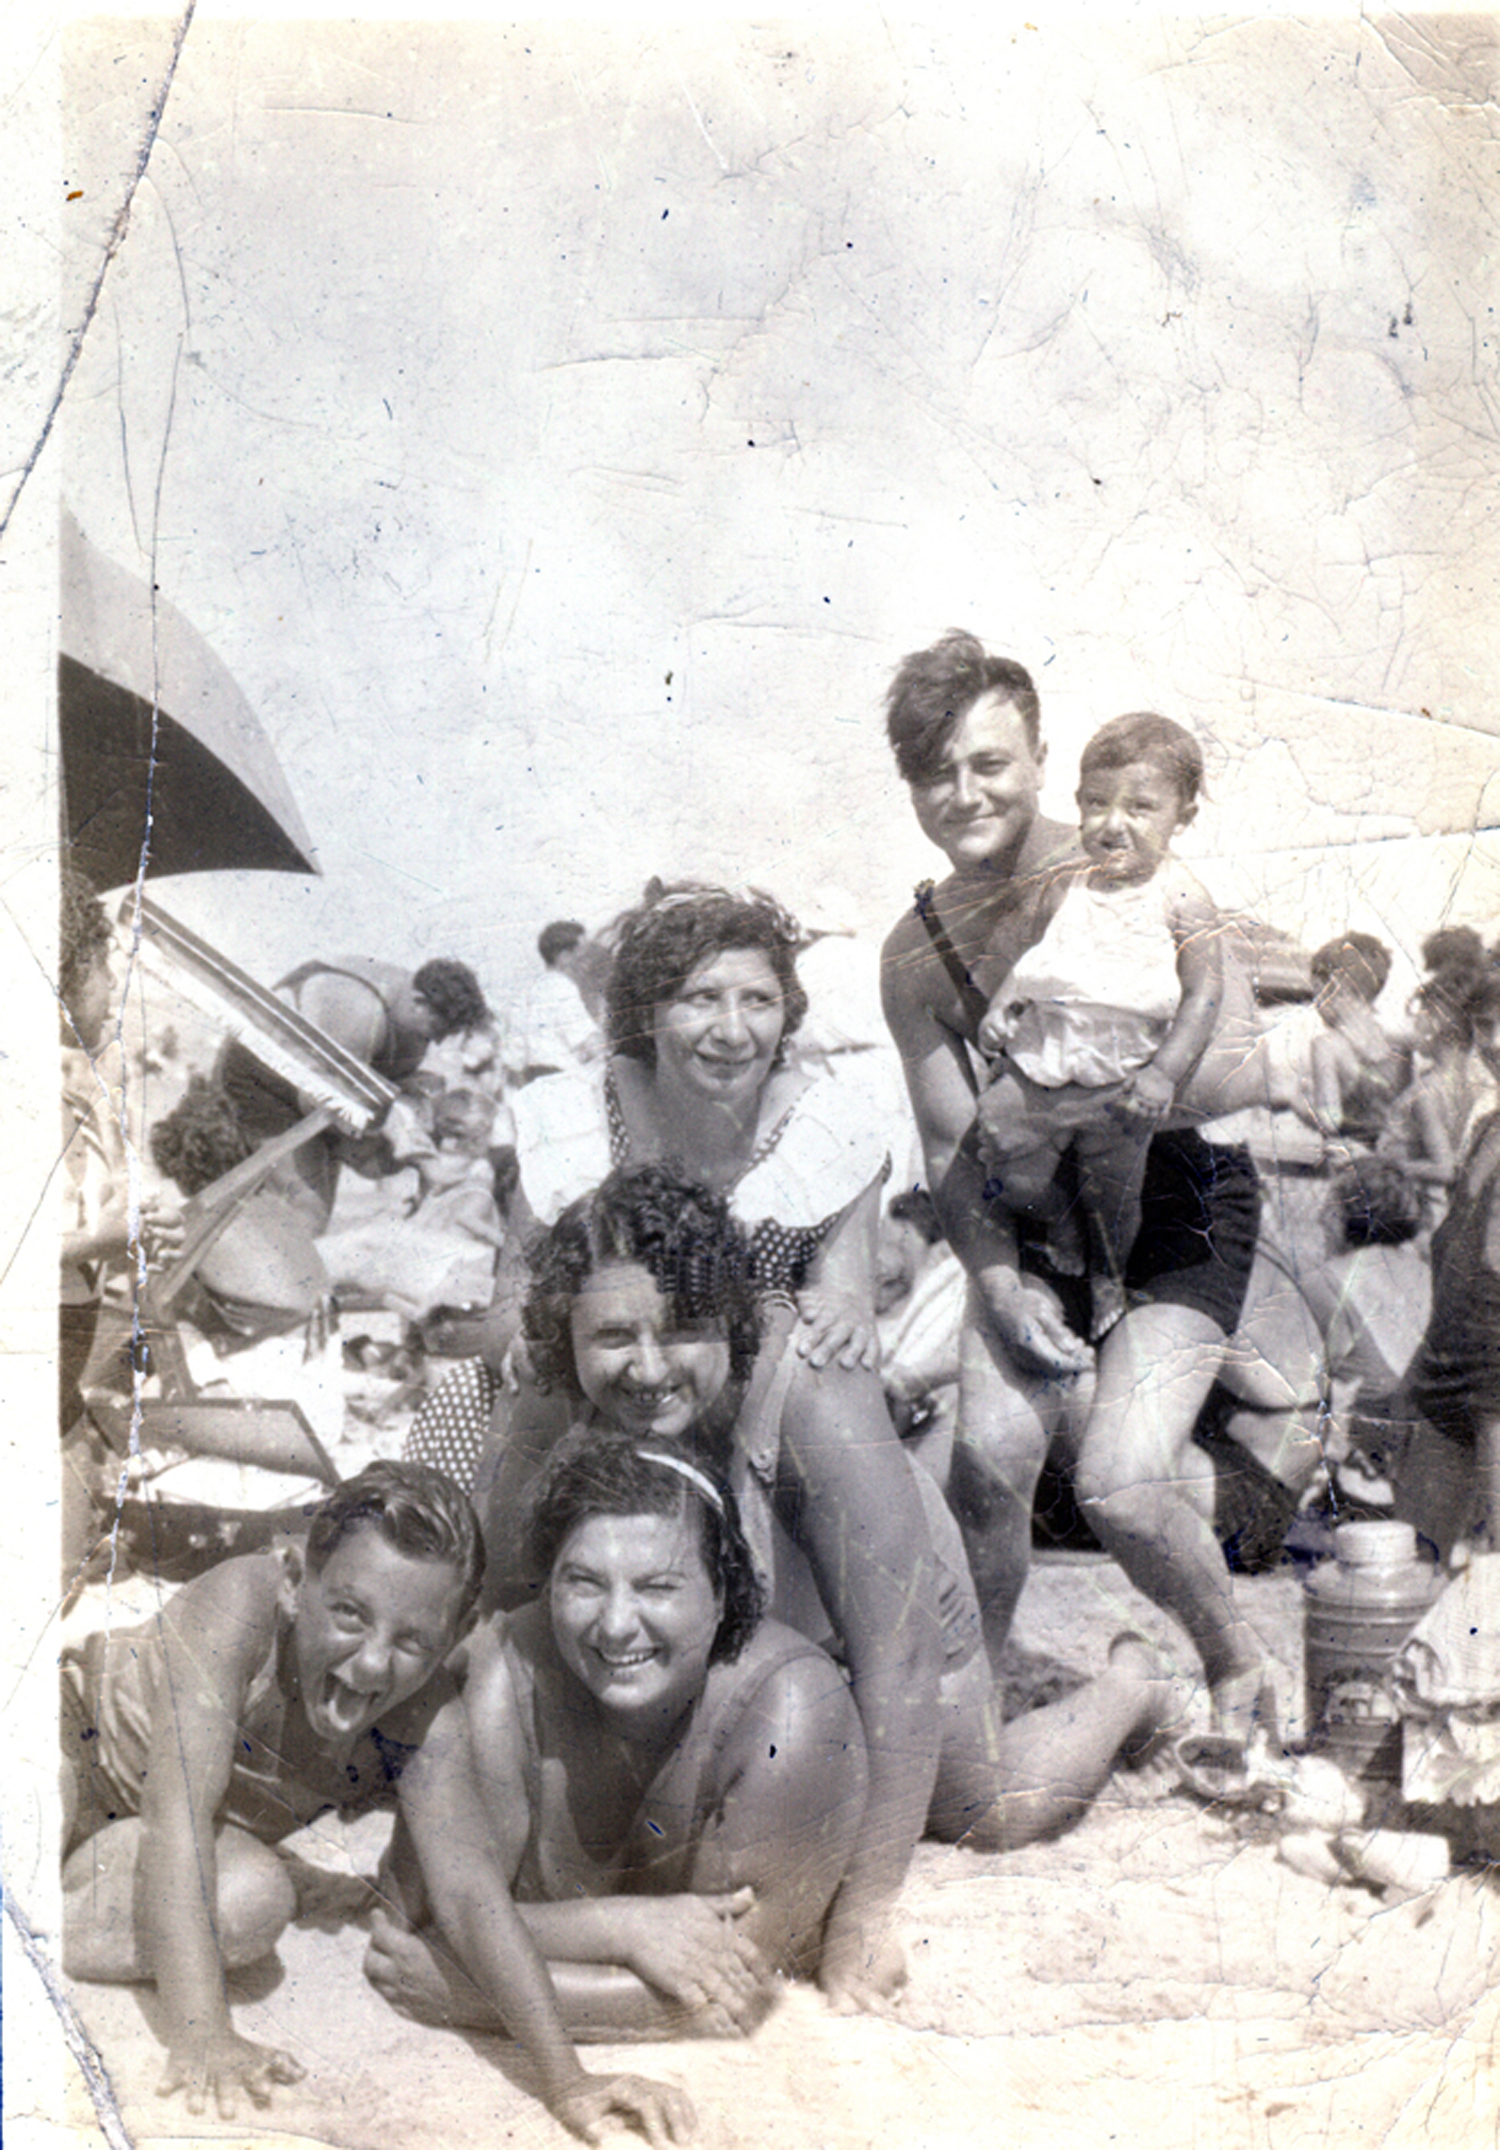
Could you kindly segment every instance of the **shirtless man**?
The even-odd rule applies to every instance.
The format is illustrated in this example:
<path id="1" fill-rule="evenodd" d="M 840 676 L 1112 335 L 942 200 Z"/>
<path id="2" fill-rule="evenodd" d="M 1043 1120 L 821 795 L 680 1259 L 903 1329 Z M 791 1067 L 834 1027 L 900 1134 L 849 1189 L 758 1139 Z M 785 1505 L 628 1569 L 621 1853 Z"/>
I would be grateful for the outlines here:
<path id="1" fill-rule="evenodd" d="M 973 636 L 957 631 L 899 665 L 887 699 L 888 734 L 923 833 L 946 854 L 950 870 L 897 926 L 883 951 L 886 1018 L 901 1054 L 934 1195 L 950 1240 L 969 1273 L 970 1293 L 961 1353 L 961 1399 L 950 1495 L 963 1527 L 993 1657 L 1005 1640 L 1029 1565 L 1032 1500 L 1053 1440 L 1070 1456 L 1076 1493 L 1093 1530 L 1134 1583 L 1182 1622 L 1200 1654 L 1221 1727 L 1243 1730 L 1257 1706 L 1265 1653 L 1235 1606 L 1229 1573 L 1212 1529 L 1211 1464 L 1191 1444 L 1192 1431 L 1237 1321 L 1254 1253 L 1260 1201 L 1246 1153 L 1209 1143 L 1178 1113 L 1161 1125 L 1148 1157 L 1141 1232 L 1125 1274 L 1131 1307 L 1093 1355 L 1083 1340 L 1089 1321 L 1088 1279 L 1059 1274 L 1045 1247 L 1027 1241 L 987 1191 L 974 1117 L 978 1082 L 973 1044 L 991 993 L 1042 931 L 1040 911 L 1050 869 L 1077 853 L 1076 830 L 1037 811 L 1045 757 L 1034 684 L 1020 664 L 990 655 Z"/>

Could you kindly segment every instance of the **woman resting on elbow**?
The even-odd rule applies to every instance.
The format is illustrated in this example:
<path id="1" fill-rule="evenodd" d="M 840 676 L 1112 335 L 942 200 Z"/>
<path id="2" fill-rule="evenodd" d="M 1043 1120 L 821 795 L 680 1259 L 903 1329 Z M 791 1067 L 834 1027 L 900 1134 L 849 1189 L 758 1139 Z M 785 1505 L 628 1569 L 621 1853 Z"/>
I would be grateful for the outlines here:
<path id="1" fill-rule="evenodd" d="M 752 2029 L 770 2001 L 775 1975 L 815 1970 L 822 1924 L 858 1829 L 867 1785 L 858 1718 L 840 1673 L 820 1649 L 761 1614 L 763 1597 L 731 1494 L 681 1442 L 644 1431 L 636 1438 L 585 1426 L 558 1446 L 540 1479 L 530 1521 L 529 1551 L 547 1586 L 536 1603 L 486 1624 L 465 1646 L 465 1716 L 490 1830 L 527 1927 L 546 1960 L 570 2035 L 610 2041 L 684 2030 L 723 2034 Z M 367 1973 L 394 2006 L 427 2019 L 497 2028 L 496 2011 L 430 1926 L 420 1864 L 399 1832 L 386 1878 L 396 1912 L 378 1915 Z"/>

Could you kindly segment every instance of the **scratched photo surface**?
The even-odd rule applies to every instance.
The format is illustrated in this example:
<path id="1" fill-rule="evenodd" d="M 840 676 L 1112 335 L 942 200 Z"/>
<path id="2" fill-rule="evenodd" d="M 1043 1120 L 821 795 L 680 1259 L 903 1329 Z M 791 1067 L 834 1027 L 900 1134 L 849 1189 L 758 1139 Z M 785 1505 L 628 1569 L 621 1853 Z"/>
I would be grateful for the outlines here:
<path id="1" fill-rule="evenodd" d="M 125 883 L 263 989 L 315 958 L 470 965 L 505 1030 L 522 1030 L 549 920 L 603 930 L 656 876 L 766 889 L 822 938 L 829 1045 L 901 1096 L 877 1004 L 878 947 L 944 860 L 923 837 L 885 742 L 883 700 L 896 664 L 956 626 L 1030 668 L 1042 700 L 1043 812 L 1071 825 L 1083 742 L 1120 711 L 1162 710 L 1202 743 L 1205 793 L 1174 846 L 1221 910 L 1257 921 L 1284 954 L 1360 931 L 1391 952 L 1379 1016 L 1398 1035 L 1437 926 L 1500 937 L 1495 123 L 1500 41 L 1493 16 L 902 15 L 855 5 L 763 19 L 553 11 L 528 22 L 124 16 L 20 33 L 14 156 L 53 170 L 29 307 L 18 300 L 5 496 L 28 613 L 37 754 L 6 750 L 38 840 L 10 855 L 18 888 L 52 871 L 60 768 L 76 799 L 91 758 L 51 713 L 57 577 L 73 575 L 60 652 L 106 670 L 160 599 L 156 663 L 175 636 L 185 703 L 158 711 L 245 768 L 290 854 L 218 865 L 215 756 L 168 765 L 116 846 L 74 821 L 117 923 L 110 1024 L 136 1191 L 161 1196 L 148 1133 L 218 1050 L 216 1028 L 146 960 Z M 1276 1815 L 1192 1796 L 1160 1743 L 1064 1834 L 1008 1853 L 920 1845 L 895 1921 L 910 1980 L 887 2014 L 839 2014 L 797 1984 L 750 2037 L 587 2049 L 584 2064 L 681 2084 L 713 2147 L 1152 2143 L 1166 2150 L 1495 2141 L 1495 1896 L 1474 1869 L 1416 1893 L 1293 1856 Z M 358 2150 L 434 2150 L 474 2131 L 529 2145 L 568 2141 L 512 2045 L 407 2020 L 365 1982 L 357 1887 L 381 1855 L 383 1823 L 317 1824 L 295 1848 L 337 1886 L 228 1990 L 236 2028 L 307 2071 L 229 2119 L 162 2098 L 161 2010 L 150 1989 L 62 1975 L 52 1755 L 30 1736 L 7 1834 L 7 2128 L 20 2141 L 307 2140 Z M 1016 1615 L 1024 1661 L 1092 1679 L 1122 1628 L 1146 1633 L 1180 1680 L 1181 1731 L 1209 1725 L 1201 1665 L 1183 1629 L 1098 1550 L 1038 1557 Z M 400 1448 L 412 1411 L 391 1368 L 404 1324 L 371 1292 L 314 1371 L 277 1367 L 342 1477 Z M 64 1606 L 38 1541 L 58 1526 L 50 1495 L 16 1581 L 18 1692 L 43 1724 L 59 1655 L 85 1632 L 154 1618 L 169 1588 L 134 1539 Z M 1303 1563 L 1227 1584 L 1270 1659 L 1284 1731 L 1302 1732 Z M 54 1279 L 53 1098 L 18 1125 L 9 1178 L 25 1275 Z M 333 1228 L 390 1250 L 415 1186 L 344 1175 Z M 892 1104 L 893 1188 L 921 1176 L 912 1124 Z M 1268 1177 L 1269 1197 L 1307 1229 L 1308 1184 Z M 49 1377 L 7 1327 L 18 1379 L 45 1405 Z M 37 1001 L 38 943 L 12 950 Z"/>

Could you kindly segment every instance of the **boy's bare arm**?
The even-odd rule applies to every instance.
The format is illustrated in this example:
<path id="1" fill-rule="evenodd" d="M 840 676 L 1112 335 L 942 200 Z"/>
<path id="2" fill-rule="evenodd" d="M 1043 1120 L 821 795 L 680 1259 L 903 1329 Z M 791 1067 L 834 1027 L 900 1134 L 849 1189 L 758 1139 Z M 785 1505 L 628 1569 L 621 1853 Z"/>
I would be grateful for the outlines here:
<path id="1" fill-rule="evenodd" d="M 275 1581 L 268 1561 L 232 1560 L 188 1586 L 163 1613 L 163 1675 L 154 1703 L 147 1775 L 141 1807 L 142 1843 L 138 1873 L 137 1919 L 142 1952 L 163 2006 L 168 2059 L 159 2094 L 186 2089 L 190 2111 L 202 2111 L 211 2092 L 222 2117 L 231 2117 L 240 2088 L 257 2103 L 267 2102 L 271 2081 L 292 2081 L 303 2072 L 289 2055 L 242 2039 L 234 2032 L 227 2003 L 218 1933 L 216 1821 L 230 1778 L 235 1739 L 250 1680 L 271 1647 L 276 1623 Z"/>

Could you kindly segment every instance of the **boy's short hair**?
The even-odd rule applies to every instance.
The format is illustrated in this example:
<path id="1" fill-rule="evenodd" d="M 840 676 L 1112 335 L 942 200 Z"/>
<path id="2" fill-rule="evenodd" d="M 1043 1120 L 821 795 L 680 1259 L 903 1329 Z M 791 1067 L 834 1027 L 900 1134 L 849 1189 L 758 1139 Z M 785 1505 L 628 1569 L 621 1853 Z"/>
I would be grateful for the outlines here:
<path id="1" fill-rule="evenodd" d="M 1040 747 L 1040 702 L 1030 673 L 1016 661 L 991 654 L 973 633 L 954 629 L 929 648 L 907 655 L 897 668 L 886 696 L 887 734 L 902 780 L 911 785 L 931 782 L 962 719 L 975 702 L 993 692 L 1016 708 L 1033 754 Z"/>
<path id="2" fill-rule="evenodd" d="M 1338 978 L 1371 1004 L 1378 998 L 1389 976 L 1392 959 L 1390 950 L 1374 936 L 1360 931 L 1352 931 L 1327 942 L 1312 955 L 1309 966 L 1313 982 L 1320 987 Z"/>
<path id="3" fill-rule="evenodd" d="M 760 1343 L 760 1324 L 752 1282 L 748 1241 L 723 1196 L 654 1164 L 612 1172 L 597 1189 L 570 1204 L 526 1249 L 531 1281 L 521 1316 L 537 1379 L 548 1387 L 579 1392 L 571 1329 L 572 1303 L 595 1269 L 611 1262 L 639 1264 L 651 1277 L 678 1320 L 723 1320 L 733 1379 L 747 1380 Z"/>
<path id="4" fill-rule="evenodd" d="M 573 920 L 559 920 L 549 923 L 540 933 L 537 943 L 538 952 L 545 965 L 550 968 L 554 967 L 559 957 L 576 947 L 585 938 L 585 928 L 581 922 Z"/>
<path id="5" fill-rule="evenodd" d="M 443 1471 L 415 1462 L 377 1460 L 332 1492 L 314 1511 L 305 1546 L 307 1565 L 314 1575 L 322 1570 L 343 1538 L 361 1523 L 373 1522 L 386 1543 L 410 1557 L 445 1562 L 457 1571 L 460 1602 L 453 1626 L 460 1629 L 478 1600 L 484 1569 L 484 1548 L 477 1516 L 467 1496 Z"/>
<path id="6" fill-rule="evenodd" d="M 1086 742 L 1080 761 L 1080 784 L 1091 772 L 1120 769 L 1136 761 L 1149 761 L 1166 770 L 1185 808 L 1195 805 L 1202 791 L 1205 777 L 1204 757 L 1198 742 L 1183 726 L 1153 711 L 1130 712 L 1106 723 Z"/>
<path id="7" fill-rule="evenodd" d="M 531 1498 L 527 1547 L 535 1572 L 548 1577 L 565 1540 L 576 1525 L 595 1515 L 697 1515 L 703 1563 L 723 1606 L 707 1662 L 734 1661 L 752 1636 L 764 1612 L 767 1595 L 757 1573 L 732 1490 L 718 1478 L 710 1460 L 692 1445 L 665 1438 L 642 1440 L 589 1427 L 564 1438 L 552 1452 Z"/>
<path id="8" fill-rule="evenodd" d="M 489 1018 L 490 1011 L 476 976 L 468 966 L 455 960 L 439 958 L 425 962 L 412 978 L 412 988 L 427 1004 L 435 1019 L 434 1039 L 439 1041 L 450 1035 L 476 1028 Z"/>

